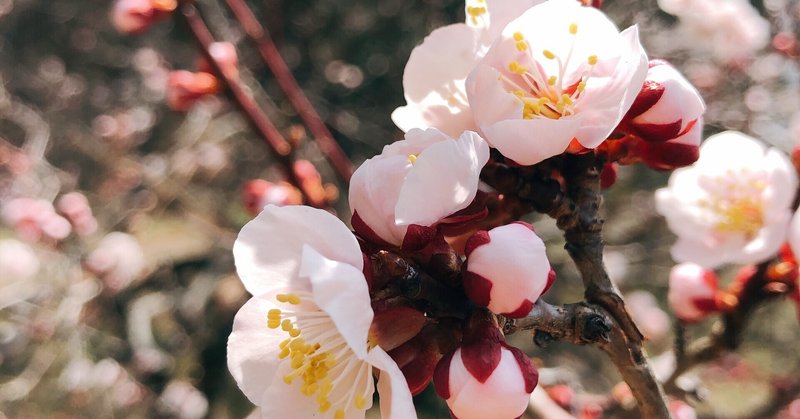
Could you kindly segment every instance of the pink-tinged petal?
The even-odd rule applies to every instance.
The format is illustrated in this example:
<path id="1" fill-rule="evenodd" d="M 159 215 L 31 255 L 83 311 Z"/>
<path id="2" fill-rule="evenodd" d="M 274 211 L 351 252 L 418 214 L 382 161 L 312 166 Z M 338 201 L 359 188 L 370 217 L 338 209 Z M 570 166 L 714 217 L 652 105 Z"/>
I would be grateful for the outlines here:
<path id="1" fill-rule="evenodd" d="M 696 88 L 672 66 L 664 62 L 660 63 L 649 68 L 646 78 L 648 82 L 656 83 L 662 87 L 664 92 L 656 102 L 644 112 L 634 118 L 633 122 L 637 124 L 649 124 L 660 125 L 671 124 L 678 120 L 683 120 L 684 124 L 701 117 L 705 110 L 705 103 Z"/>
<path id="2" fill-rule="evenodd" d="M 769 208 L 784 209 L 789 207 L 794 199 L 794 194 L 785 192 L 796 190 L 798 186 L 798 180 L 797 171 L 782 151 L 775 149 L 768 149 L 765 160 L 763 164 L 764 168 L 769 171 L 769 185 L 765 191 L 765 205 Z"/>
<path id="3" fill-rule="evenodd" d="M 521 165 L 532 165 L 553 156 L 563 153 L 576 134 L 581 124 L 582 117 L 578 115 L 557 119 L 540 118 L 527 120 L 521 119 L 510 119 L 481 127 L 487 138 L 505 157 L 509 158 Z"/>
<path id="4" fill-rule="evenodd" d="M 367 160 L 355 171 L 351 179 L 349 194 L 349 200 L 352 211 L 357 212 L 362 221 L 373 230 L 375 234 L 387 242 L 397 246 L 401 246 L 407 227 L 395 225 L 395 206 L 407 173 L 412 168 L 407 156 L 396 155 L 384 156 L 380 155 Z"/>
<path id="5" fill-rule="evenodd" d="M 475 197 L 478 187 L 480 171 L 489 159 L 489 147 L 480 136 L 468 130 L 456 140 L 445 140 L 429 146 L 419 154 L 400 191 L 395 212 L 396 222 L 400 225 L 416 224 L 430 226 L 447 216 L 468 206 Z"/>
<path id="6" fill-rule="evenodd" d="M 314 302 L 331 317 L 338 331 L 344 338 L 349 346 L 360 359 L 364 359 L 367 355 L 367 342 L 370 326 L 374 315 L 371 306 L 367 282 L 360 266 L 357 268 L 349 264 L 336 261 L 326 258 L 310 246 L 305 246 L 303 250 L 302 259 L 299 276 L 310 279 Z"/>
<path id="7" fill-rule="evenodd" d="M 736 262 L 741 264 L 754 263 L 759 263 L 764 261 L 775 255 L 786 240 L 791 217 L 791 212 L 787 210 L 782 214 L 775 214 L 775 218 L 761 229 L 756 237 L 746 243 L 741 250 L 742 254 L 738 256 Z"/>
<path id="8" fill-rule="evenodd" d="M 243 227 L 233 247 L 234 258 L 237 271 L 246 289 L 253 295 L 259 295 L 275 287 L 285 287 L 305 289 L 309 286 L 307 282 L 296 280 L 304 245 L 309 245 L 326 258 L 348 264 L 361 271 L 363 264 L 360 248 L 354 235 L 337 217 L 325 211 L 303 206 L 288 206 L 284 207 L 268 206 L 258 216 Z"/>
<path id="9" fill-rule="evenodd" d="M 415 128 L 408 130 L 405 135 L 404 139 L 384 146 L 381 155 L 386 156 L 399 156 L 406 157 L 410 155 L 417 155 L 430 146 L 439 142 L 453 139 L 438 129 L 434 128 L 423 129 Z"/>
<path id="10" fill-rule="evenodd" d="M 699 265 L 690 263 L 683 263 L 672 268 L 669 279 L 669 288 L 668 299 L 670 306 L 678 318 L 685 321 L 696 321 L 702 319 L 709 311 L 697 306 L 696 301 L 713 300 L 717 290 L 717 278 L 713 271 L 705 269 Z"/>
<path id="11" fill-rule="evenodd" d="M 513 20 L 517 18 L 530 8 L 539 4 L 543 3 L 544 0 L 485 0 L 489 14 L 490 24 L 488 28 L 484 31 L 483 38 L 487 40 L 487 46 L 498 37 L 506 26 Z"/>
<path id="12" fill-rule="evenodd" d="M 434 30 L 422 43 L 413 50 L 405 69 L 403 81 L 404 92 L 408 105 L 396 109 L 392 114 L 392 119 L 398 127 L 405 131 L 414 128 L 436 127 L 451 136 L 455 137 L 465 130 L 474 129 L 471 112 L 464 93 L 464 81 L 479 58 L 477 54 L 479 31 L 464 24 L 455 24 Z"/>
<path id="13" fill-rule="evenodd" d="M 228 340 L 227 358 L 228 368 L 242 391 L 254 404 L 259 404 L 263 393 L 271 383 L 277 370 L 279 362 L 278 353 L 280 352 L 279 343 L 286 338 L 286 333 L 279 329 L 271 329 L 267 327 L 267 314 L 270 309 L 277 308 L 269 294 L 262 296 L 257 296 L 252 298 L 244 304 L 235 316 L 232 332 Z"/>
<path id="14" fill-rule="evenodd" d="M 330 411 L 324 414 L 319 412 L 319 406 L 313 397 L 303 395 L 300 388 L 302 380 L 297 379 L 289 386 L 281 378 L 292 371 L 288 361 L 281 364 L 271 384 L 266 389 L 256 404 L 261 408 L 261 419 L 272 419 L 276 418 L 289 419 L 331 418 L 334 413 Z M 361 419 L 365 418 L 365 411 L 351 408 L 346 411 L 346 418 Z"/>
<path id="15" fill-rule="evenodd" d="M 522 117 L 523 106 L 519 99 L 504 88 L 498 79 L 502 74 L 492 66 L 491 56 L 487 56 L 474 70 L 467 79 L 466 84 L 467 95 L 476 121 L 490 144 L 496 147 L 494 138 L 485 131 L 485 127 L 500 121 L 518 119 Z"/>
<path id="16" fill-rule="evenodd" d="M 743 240 L 729 243 L 723 243 L 695 240 L 683 237 L 679 237 L 675 244 L 671 247 L 671 254 L 673 259 L 678 262 L 692 262 L 709 269 L 716 268 L 731 260 L 730 259 L 735 247 L 740 247 L 745 244 Z M 740 261 L 736 260 L 737 264 Z"/>
<path id="17" fill-rule="evenodd" d="M 381 418 L 389 419 L 414 419 L 417 417 L 411 394 L 404 376 L 397 365 L 387 353 L 379 347 L 375 347 L 368 352 L 367 361 L 373 366 L 380 370 L 380 373 L 377 386 L 380 397 Z"/>
<path id="18" fill-rule="evenodd" d="M 460 351 L 456 352 L 451 362 L 449 379 L 451 390 L 451 397 L 448 401 L 448 406 L 459 419 L 489 419 L 512 418 L 522 415 L 527 407 L 530 393 L 526 392 L 526 384 L 515 356 L 509 350 L 502 350 L 500 361 L 491 376 L 483 383 L 477 382 L 463 366 Z"/>

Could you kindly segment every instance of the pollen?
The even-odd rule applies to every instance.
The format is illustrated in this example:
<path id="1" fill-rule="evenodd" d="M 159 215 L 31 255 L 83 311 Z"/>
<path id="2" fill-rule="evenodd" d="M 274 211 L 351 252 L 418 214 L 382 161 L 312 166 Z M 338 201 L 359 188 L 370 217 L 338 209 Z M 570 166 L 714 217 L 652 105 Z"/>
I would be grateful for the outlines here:
<path id="1" fill-rule="evenodd" d="M 300 304 L 300 297 L 294 294 L 278 294 L 276 297 L 277 301 L 284 303 L 288 303 L 291 304 L 296 305 Z"/>
<path id="2" fill-rule="evenodd" d="M 407 158 L 409 162 L 413 165 L 415 164 L 418 158 L 417 155 L 413 154 L 409 154 Z"/>
<path id="3" fill-rule="evenodd" d="M 526 42 L 524 41 L 520 41 L 516 43 L 516 47 L 518 51 L 523 52 L 527 50 L 528 48 L 528 46 Z"/>
<path id="4" fill-rule="evenodd" d="M 527 68 L 523 66 L 521 66 L 519 62 L 515 60 L 509 64 L 509 71 L 516 74 L 520 75 L 524 74 L 527 70 Z"/>
<path id="5" fill-rule="evenodd" d="M 552 52 L 549 50 L 545 49 L 542 53 L 546 58 L 551 60 L 556 58 L 556 55 Z"/>
<path id="6" fill-rule="evenodd" d="M 570 34 L 574 35 L 576 34 L 578 30 L 578 26 L 576 22 L 575 24 L 574 22 L 570 24 L 569 29 Z"/>
<path id="7" fill-rule="evenodd" d="M 517 31 L 518 32 L 514 32 L 513 37 L 515 41 L 519 42 L 524 40 L 524 36 L 521 32 Z"/>
<path id="8" fill-rule="evenodd" d="M 557 81 L 557 77 L 555 76 L 550 76 L 548 79 L 548 85 L 553 86 L 555 85 Z"/>
<path id="9" fill-rule="evenodd" d="M 590 55 L 587 60 L 590 65 L 594 65 L 597 63 L 598 59 L 599 58 L 595 55 Z"/>

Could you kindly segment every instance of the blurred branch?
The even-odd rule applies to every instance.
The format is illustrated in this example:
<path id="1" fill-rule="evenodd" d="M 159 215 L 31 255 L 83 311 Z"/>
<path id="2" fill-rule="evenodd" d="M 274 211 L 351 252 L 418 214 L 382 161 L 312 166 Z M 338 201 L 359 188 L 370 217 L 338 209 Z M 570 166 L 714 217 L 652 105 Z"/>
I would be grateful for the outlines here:
<path id="1" fill-rule="evenodd" d="M 226 0 L 226 3 L 245 32 L 255 43 L 261 56 L 274 75 L 275 79 L 312 134 L 313 138 L 343 183 L 348 184 L 353 171 L 352 163 L 336 141 L 333 136 L 300 87 L 267 31 L 262 26 L 244 0 Z"/>
<path id="2" fill-rule="evenodd" d="M 324 199 L 318 200 L 313 199 L 317 194 L 310 190 L 298 177 L 294 169 L 291 145 L 284 138 L 265 113 L 245 91 L 237 80 L 232 78 L 222 70 L 218 61 L 210 54 L 209 47 L 215 41 L 212 34 L 195 7 L 190 1 L 184 1 L 180 7 L 180 13 L 175 14 L 184 20 L 207 60 L 211 65 L 217 75 L 223 82 L 235 102 L 257 132 L 262 138 L 280 164 L 287 179 L 302 192 L 309 205 L 324 209 L 328 204 Z"/>

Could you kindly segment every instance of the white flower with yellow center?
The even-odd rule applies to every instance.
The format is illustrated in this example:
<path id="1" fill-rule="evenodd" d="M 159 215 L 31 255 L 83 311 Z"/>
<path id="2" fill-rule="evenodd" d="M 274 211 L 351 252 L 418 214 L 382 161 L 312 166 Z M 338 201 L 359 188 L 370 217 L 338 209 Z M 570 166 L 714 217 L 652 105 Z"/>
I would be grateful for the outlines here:
<path id="1" fill-rule="evenodd" d="M 798 185 L 797 175 L 788 158 L 781 152 L 772 148 L 768 149 L 758 141 L 739 132 L 728 131 L 713 136 L 706 140 L 700 148 L 700 157 L 694 165 L 674 171 L 667 187 L 656 191 L 656 207 L 658 212 L 665 216 L 670 229 L 679 236 L 671 250 L 675 261 L 696 263 L 706 268 L 714 268 L 725 263 L 758 263 L 774 255 L 785 240 L 792 212 L 791 207 Z"/>
<path id="2" fill-rule="evenodd" d="M 464 83 L 468 75 L 483 56 L 508 22 L 543 0 L 466 0 L 465 5 L 466 22 L 449 25 L 436 29 L 424 39 L 423 43 L 413 50 L 404 71 L 403 81 L 404 95 L 408 105 L 397 108 L 392 114 L 392 119 L 399 128 L 405 131 L 415 128 L 436 128 L 452 137 L 456 137 L 466 130 L 477 131 L 465 90 Z"/>
<path id="3" fill-rule="evenodd" d="M 379 370 L 378 389 L 381 394 L 381 411 L 384 418 L 415 418 L 411 395 L 402 372 L 384 350 L 368 343 L 368 333 L 373 317 L 367 283 L 363 273 L 362 253 L 354 236 L 340 220 L 325 211 L 302 206 L 275 207 L 270 205 L 242 229 L 233 247 L 237 271 L 248 291 L 254 295 L 237 313 L 228 343 L 228 367 L 245 395 L 258 406 L 263 418 L 364 418 L 366 410 L 371 407 L 374 392 L 373 369 Z"/>
<path id="4" fill-rule="evenodd" d="M 467 79 L 466 84 L 467 97 L 475 120 L 487 141 L 504 155 L 521 164 L 530 165 L 564 152 L 574 138 L 582 147 L 595 148 L 609 136 L 628 110 L 642 87 L 647 71 L 647 57 L 639 41 L 637 27 L 631 27 L 620 33 L 614 24 L 598 9 L 583 6 L 575 0 L 551 0 L 531 8 L 507 25 L 501 35 Z"/>

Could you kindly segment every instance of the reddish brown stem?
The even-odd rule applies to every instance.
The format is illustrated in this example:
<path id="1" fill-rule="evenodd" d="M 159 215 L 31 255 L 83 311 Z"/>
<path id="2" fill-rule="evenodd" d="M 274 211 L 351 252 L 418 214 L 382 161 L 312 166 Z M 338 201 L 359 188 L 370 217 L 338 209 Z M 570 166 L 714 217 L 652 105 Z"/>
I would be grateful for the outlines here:
<path id="1" fill-rule="evenodd" d="M 218 77 L 224 84 L 234 101 L 263 140 L 280 164 L 287 179 L 302 192 L 309 205 L 321 208 L 327 208 L 327 202 L 314 199 L 317 195 L 299 180 L 293 168 L 292 148 L 268 117 L 252 98 L 245 91 L 238 80 L 232 78 L 222 71 L 219 63 L 209 52 L 210 45 L 215 41 L 210 31 L 195 7 L 189 1 L 181 4 L 179 16 L 183 18 L 195 40 Z"/>
<path id="2" fill-rule="evenodd" d="M 264 61 L 272 72 L 279 85 L 310 131 L 318 146 L 328 160 L 342 182 L 348 183 L 353 171 L 352 163 L 336 141 L 323 121 L 300 87 L 268 33 L 258 21 L 253 13 L 244 0 L 225 0 L 236 19 L 250 38 L 254 41 Z"/>

